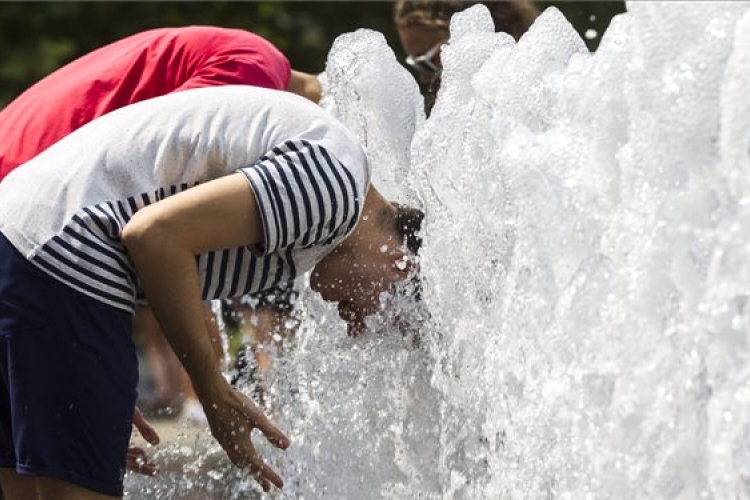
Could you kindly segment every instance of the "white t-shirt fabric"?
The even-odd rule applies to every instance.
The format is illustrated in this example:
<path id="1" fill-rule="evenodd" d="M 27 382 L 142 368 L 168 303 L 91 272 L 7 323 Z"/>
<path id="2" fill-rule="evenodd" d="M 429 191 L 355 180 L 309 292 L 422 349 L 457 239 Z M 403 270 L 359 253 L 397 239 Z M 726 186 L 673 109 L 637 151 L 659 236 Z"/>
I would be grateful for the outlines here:
<path id="1" fill-rule="evenodd" d="M 248 86 L 224 86 L 189 90 L 143 101 L 104 115 L 71 134 L 7 176 L 0 186 L 0 230 L 19 252 L 40 269 L 77 290 L 117 308 L 132 312 L 134 301 L 144 299 L 136 274 L 119 237 L 124 226 L 138 209 L 196 185 L 240 170 L 247 177 L 260 209 L 264 238 L 262 245 L 209 252 L 196 257 L 204 300 L 256 293 L 293 280 L 310 269 L 351 233 L 360 217 L 371 174 L 364 149 L 352 133 L 315 104 L 291 93 Z"/>

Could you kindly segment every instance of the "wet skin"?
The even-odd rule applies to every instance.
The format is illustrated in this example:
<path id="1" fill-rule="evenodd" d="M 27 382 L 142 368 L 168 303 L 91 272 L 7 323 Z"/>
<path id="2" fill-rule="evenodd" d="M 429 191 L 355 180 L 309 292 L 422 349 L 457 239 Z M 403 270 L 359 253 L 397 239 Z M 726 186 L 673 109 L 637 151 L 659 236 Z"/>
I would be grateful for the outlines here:
<path id="1" fill-rule="evenodd" d="M 406 278 L 410 269 L 406 263 L 405 256 L 394 238 L 388 238 L 386 243 L 381 241 L 377 248 L 373 246 L 368 248 L 369 258 L 364 259 L 359 256 L 353 256 L 345 249 L 337 249 L 319 263 L 312 272 L 310 282 L 311 288 L 320 294 L 325 301 L 338 303 L 338 311 L 340 318 L 346 322 L 349 335 L 357 335 L 363 331 L 365 318 L 379 312 L 381 308 L 381 295 L 393 292 L 396 284 Z"/>

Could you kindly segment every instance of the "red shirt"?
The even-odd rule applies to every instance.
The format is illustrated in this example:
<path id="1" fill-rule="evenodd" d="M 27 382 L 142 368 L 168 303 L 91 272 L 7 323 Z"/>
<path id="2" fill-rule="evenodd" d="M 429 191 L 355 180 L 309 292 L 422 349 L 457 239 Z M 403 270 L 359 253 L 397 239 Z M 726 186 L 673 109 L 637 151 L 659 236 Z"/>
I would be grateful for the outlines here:
<path id="1" fill-rule="evenodd" d="M 40 81 L 19 96 L 0 112 L 0 181 L 15 168 L 38 154 L 71 132 L 100 116 L 129 104 L 181 90 L 217 85 L 244 84 L 283 90 L 287 88 L 291 72 L 289 61 L 278 49 L 265 39 L 243 30 L 203 26 L 191 26 L 179 28 L 162 28 L 139 33 L 98 49 L 68 64 Z"/>

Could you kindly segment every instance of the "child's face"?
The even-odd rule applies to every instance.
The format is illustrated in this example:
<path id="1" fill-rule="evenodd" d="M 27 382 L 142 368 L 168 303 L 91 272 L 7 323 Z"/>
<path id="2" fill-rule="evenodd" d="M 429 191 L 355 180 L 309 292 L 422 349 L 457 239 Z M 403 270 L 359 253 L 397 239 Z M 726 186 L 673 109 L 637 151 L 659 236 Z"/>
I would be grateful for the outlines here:
<path id="1" fill-rule="evenodd" d="M 448 38 L 448 34 L 445 30 L 432 28 L 419 25 L 413 25 L 409 26 L 399 26 L 398 31 L 402 46 L 408 57 L 418 63 L 409 65 L 416 70 L 416 75 L 421 84 L 429 84 L 434 82 L 438 78 L 441 69 L 440 50 L 432 50 L 447 42 Z"/>
<path id="2" fill-rule="evenodd" d="M 402 251 L 392 241 L 366 248 L 360 255 L 345 254 L 334 251 L 314 268 L 310 280 L 311 288 L 320 293 L 324 300 L 338 303 L 339 316 L 347 323 L 350 335 L 358 333 L 364 328 L 364 318 L 381 311 L 381 294 L 392 292 L 396 283 L 406 278 L 409 270 Z"/>

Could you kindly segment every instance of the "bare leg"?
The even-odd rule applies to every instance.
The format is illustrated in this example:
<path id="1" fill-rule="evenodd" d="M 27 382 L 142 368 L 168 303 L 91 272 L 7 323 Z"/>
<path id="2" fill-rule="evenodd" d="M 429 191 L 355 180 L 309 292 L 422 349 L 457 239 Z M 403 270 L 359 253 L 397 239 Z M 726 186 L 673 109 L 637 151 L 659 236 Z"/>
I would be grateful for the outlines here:
<path id="1" fill-rule="evenodd" d="M 140 305 L 136 309 L 133 324 L 134 332 L 142 338 L 144 354 L 155 383 L 156 389 L 153 403 L 149 405 L 154 407 L 146 409 L 165 409 L 179 404 L 181 388 L 182 366 L 166 340 L 156 319 L 149 307 Z"/>
<path id="2" fill-rule="evenodd" d="M 291 316 L 289 312 L 272 308 L 259 308 L 254 310 L 246 306 L 240 306 L 243 320 L 242 325 L 243 338 L 247 338 L 258 368 L 262 372 L 267 372 L 272 369 L 274 355 L 280 354 L 284 340 L 293 336 L 295 330 L 289 326 Z"/>
<path id="3" fill-rule="evenodd" d="M 13 469 L 0 469 L 0 484 L 2 484 L 3 493 L 6 500 L 109 500 L 121 498 L 97 493 L 65 481 L 41 476 L 26 476 L 20 475 Z"/>
<path id="4" fill-rule="evenodd" d="M 32 476 L 24 476 L 18 475 L 14 469 L 2 468 L 0 471 L 0 482 L 5 500 L 37 500 L 37 492 L 36 477 Z"/>

